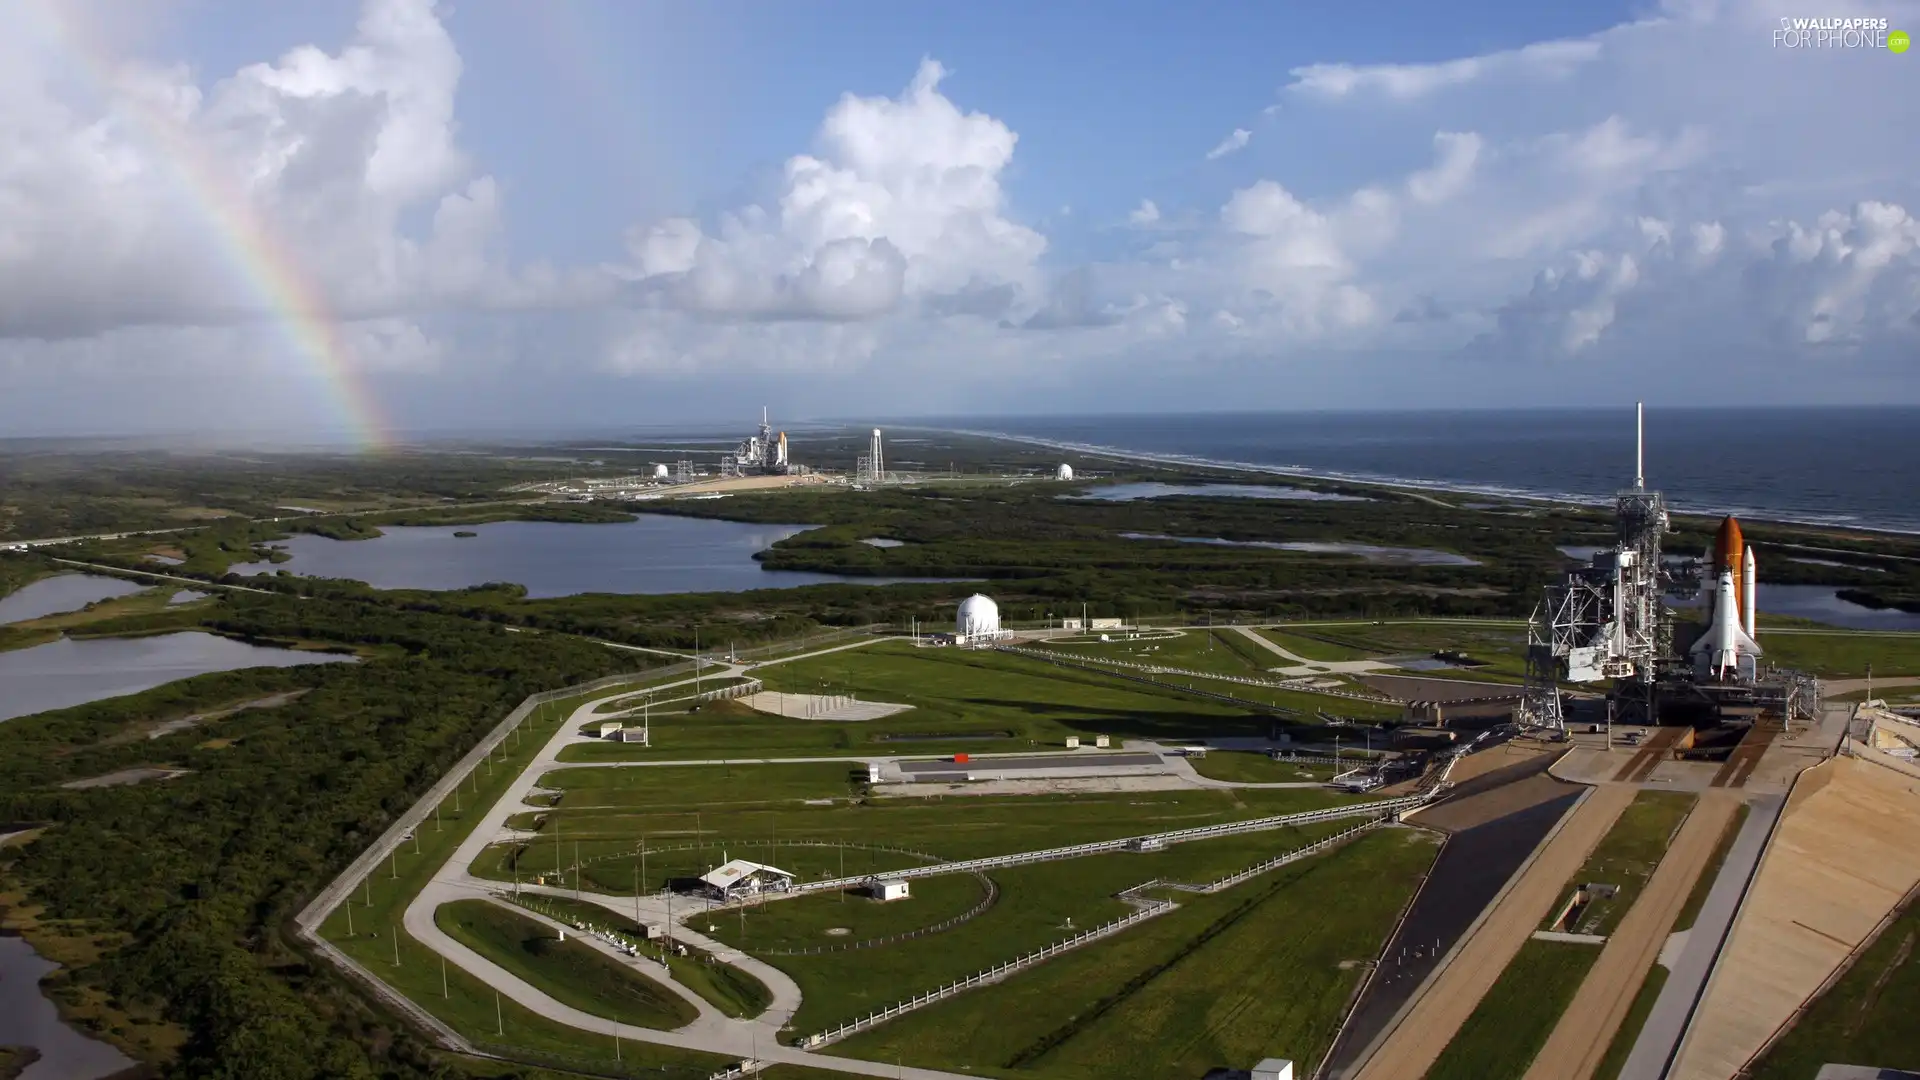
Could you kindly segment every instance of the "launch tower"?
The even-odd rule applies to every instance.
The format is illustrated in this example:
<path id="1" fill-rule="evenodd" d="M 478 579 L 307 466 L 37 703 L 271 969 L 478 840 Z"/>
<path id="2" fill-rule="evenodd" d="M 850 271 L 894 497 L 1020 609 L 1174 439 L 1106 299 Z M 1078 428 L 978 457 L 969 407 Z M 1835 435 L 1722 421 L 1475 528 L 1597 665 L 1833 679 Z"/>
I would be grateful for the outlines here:
<path id="1" fill-rule="evenodd" d="M 1656 686 L 1671 653 L 1672 624 L 1661 598 L 1665 592 L 1698 587 L 1688 571 L 1671 569 L 1663 563 L 1662 538 L 1671 525 L 1662 493 L 1646 488 L 1644 472 L 1644 409 L 1636 404 L 1636 465 L 1633 486 L 1616 494 L 1615 544 L 1592 555 L 1588 566 L 1569 573 L 1563 581 L 1547 588 L 1530 621 L 1526 681 L 1516 719 L 1523 725 L 1561 731 L 1566 727 L 1559 683 L 1615 680 L 1621 695 L 1651 716 Z"/>

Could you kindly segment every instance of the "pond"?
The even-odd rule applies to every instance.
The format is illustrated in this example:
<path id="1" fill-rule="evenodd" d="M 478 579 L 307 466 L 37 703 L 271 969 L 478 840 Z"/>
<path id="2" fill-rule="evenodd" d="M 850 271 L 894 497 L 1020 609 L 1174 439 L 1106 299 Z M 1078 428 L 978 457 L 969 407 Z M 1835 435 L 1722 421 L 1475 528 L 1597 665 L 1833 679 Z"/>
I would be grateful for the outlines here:
<path id="1" fill-rule="evenodd" d="M 1202 483 L 1198 484 L 1170 484 L 1159 482 L 1133 482 L 1093 488 L 1084 493 L 1061 498 L 1103 501 L 1128 501 L 1175 496 L 1199 496 L 1249 498 L 1306 501 L 1373 501 L 1362 497 L 1288 486 Z"/>
<path id="2" fill-rule="evenodd" d="M 39 990 L 39 980 L 58 966 L 39 956 L 28 942 L 18 936 L 0 935 L 0 1045 L 33 1047 L 41 1054 L 38 1061 L 23 1071 L 19 1080 L 97 1080 L 133 1066 L 134 1062 L 111 1045 L 84 1035 L 61 1021 L 55 1006 Z"/>
<path id="3" fill-rule="evenodd" d="M 1893 631 L 1920 631 L 1920 614 L 1891 609 L 1877 610 L 1841 599 L 1835 586 L 1775 584 L 1760 580 L 1756 589 L 1756 606 L 1758 613 L 1803 618 L 1847 629 Z M 1703 582 L 1700 591 L 1692 598 L 1666 597 L 1670 606 L 1683 610 L 1703 608 L 1713 591 L 1712 582 Z M 1560 552 L 1585 563 L 1602 547 L 1562 546 Z M 1791 561 L 1820 563 L 1818 559 L 1793 559 Z M 1679 557 L 1669 557 L 1668 561 L 1685 561 Z"/>
<path id="4" fill-rule="evenodd" d="M 354 662 L 351 656 L 256 646 L 201 632 L 183 632 L 135 638 L 64 639 L 31 648 L 0 652 L 0 721 L 146 690 L 176 680 L 213 672 L 265 666 L 286 667 L 314 663 Z"/>
<path id="5" fill-rule="evenodd" d="M 1407 565 L 1448 566 L 1479 566 L 1480 562 L 1459 554 L 1432 549 L 1386 547 L 1355 543 L 1333 542 L 1312 542 L 1236 541 L 1218 538 L 1185 537 L 1160 534 L 1120 533 L 1121 538 L 1137 540 L 1156 540 L 1238 547 L 1251 547 L 1307 553 L 1356 555 L 1370 562 Z"/>
<path id="6" fill-rule="evenodd" d="M 767 525 L 663 515 L 639 515 L 634 522 L 599 524 L 511 522 L 453 527 L 385 527 L 380 538 L 343 542 L 304 533 L 279 544 L 292 558 L 284 563 L 263 562 L 234 565 L 233 573 L 248 574 L 285 570 L 308 576 L 357 580 L 382 589 L 455 590 L 493 582 L 511 582 L 525 586 L 531 599 L 590 593 L 657 594 L 753 590 L 831 583 L 873 585 L 940 580 L 927 578 L 878 577 L 764 569 L 752 556 L 778 542 L 814 527 L 803 525 Z M 455 531 L 478 533 L 470 538 L 455 538 Z"/>
<path id="7" fill-rule="evenodd" d="M 93 602 L 128 595 L 141 591 L 145 586 L 110 577 L 78 574 L 63 574 L 37 580 L 0 599 L 0 624 L 20 622 L 55 614 L 80 610 Z"/>

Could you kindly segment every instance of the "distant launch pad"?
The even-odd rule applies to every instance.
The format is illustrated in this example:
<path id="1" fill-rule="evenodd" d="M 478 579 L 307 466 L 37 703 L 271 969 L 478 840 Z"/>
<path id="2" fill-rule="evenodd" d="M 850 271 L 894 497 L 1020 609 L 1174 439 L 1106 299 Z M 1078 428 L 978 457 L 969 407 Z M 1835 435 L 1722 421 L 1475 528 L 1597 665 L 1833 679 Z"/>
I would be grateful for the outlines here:
<path id="1" fill-rule="evenodd" d="M 1755 555 L 1733 517 L 1723 519 L 1713 548 L 1701 559 L 1665 555 L 1661 543 L 1672 526 L 1662 493 L 1646 488 L 1644 469 L 1644 409 L 1636 405 L 1636 462 L 1633 486 L 1616 495 L 1615 542 L 1546 590 L 1530 621 L 1526 681 L 1516 720 L 1525 726 L 1565 733 L 1567 708 L 1561 684 L 1609 684 L 1607 698 L 1610 721 L 1622 710 L 1646 723 L 1657 723 L 1663 701 L 1709 708 L 1720 717 L 1733 710 L 1786 723 L 1818 714 L 1819 682 L 1798 672 L 1762 667 L 1755 620 L 1757 588 Z M 1687 599 L 1697 595 L 1704 578 L 1714 586 L 1706 625 L 1683 654 L 1674 648 L 1675 620 L 1666 598 Z"/>

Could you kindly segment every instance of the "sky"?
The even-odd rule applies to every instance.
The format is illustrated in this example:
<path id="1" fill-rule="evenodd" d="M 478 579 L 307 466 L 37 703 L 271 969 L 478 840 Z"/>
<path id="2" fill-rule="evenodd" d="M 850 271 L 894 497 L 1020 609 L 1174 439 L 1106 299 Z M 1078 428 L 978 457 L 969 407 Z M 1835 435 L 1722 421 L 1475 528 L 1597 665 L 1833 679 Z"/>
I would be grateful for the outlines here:
<path id="1" fill-rule="evenodd" d="M 1920 54 L 1882 47 L 1889 31 L 1920 30 L 1920 3 L 1677 0 L 1647 5 L 1355 0 L 1337 5 L 1103 2 L 925 4 L 741 0 L 319 0 L 297 5 L 215 0 L 0 0 L 0 434 L 272 433 L 379 444 L 407 431 L 593 428 L 715 420 L 923 415 L 1667 404 L 1920 403 Z M 1853 40 L 1828 45 L 1792 28 L 1804 19 L 1867 19 Z"/>

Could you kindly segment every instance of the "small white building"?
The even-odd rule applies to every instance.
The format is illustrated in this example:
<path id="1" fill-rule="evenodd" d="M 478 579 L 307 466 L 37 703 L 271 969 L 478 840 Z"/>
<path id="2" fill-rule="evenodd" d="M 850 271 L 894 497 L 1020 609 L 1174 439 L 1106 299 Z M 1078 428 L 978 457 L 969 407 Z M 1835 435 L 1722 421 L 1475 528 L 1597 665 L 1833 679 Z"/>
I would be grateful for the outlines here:
<path id="1" fill-rule="evenodd" d="M 882 763 L 877 762 L 867 763 L 867 782 L 870 784 L 877 784 L 882 782 Z"/>
<path id="2" fill-rule="evenodd" d="M 602 738 L 615 737 L 622 731 L 625 725 L 620 720 L 598 722 L 589 726 L 596 736 Z"/>
<path id="3" fill-rule="evenodd" d="M 910 889 L 909 880 L 903 879 L 873 878 L 868 885 L 868 892 L 873 899 L 885 902 L 910 898 Z"/>
<path id="4" fill-rule="evenodd" d="M 976 594 L 963 601 L 959 606 L 956 620 L 955 643 L 961 645 L 984 644 L 1004 637 L 997 604 L 991 599 L 981 594 Z"/>
<path id="5" fill-rule="evenodd" d="M 1252 1071 L 1252 1080 L 1294 1080 L 1294 1064 L 1290 1059 L 1268 1058 L 1260 1062 Z"/>
<path id="6" fill-rule="evenodd" d="M 795 874 L 774 867 L 745 860 L 730 860 L 701 877 L 700 881 L 715 899 L 723 901 L 760 895 L 766 893 L 784 893 L 791 890 Z"/>
<path id="7" fill-rule="evenodd" d="M 614 738 L 618 741 L 624 743 L 637 743 L 643 745 L 650 745 L 650 730 L 646 727 L 622 727 L 615 733 Z"/>
<path id="8" fill-rule="evenodd" d="M 1062 463 L 1057 467 L 1056 474 L 1056 480 L 1061 481 L 1070 481 L 1074 479 L 1074 473 L 1072 467 L 1068 464 Z"/>

